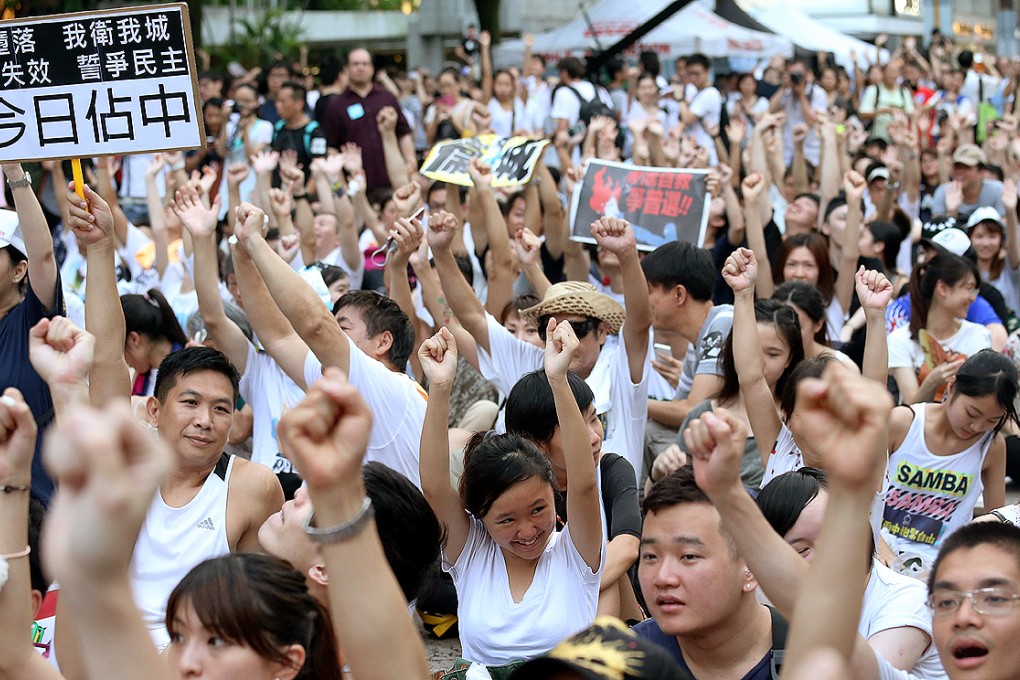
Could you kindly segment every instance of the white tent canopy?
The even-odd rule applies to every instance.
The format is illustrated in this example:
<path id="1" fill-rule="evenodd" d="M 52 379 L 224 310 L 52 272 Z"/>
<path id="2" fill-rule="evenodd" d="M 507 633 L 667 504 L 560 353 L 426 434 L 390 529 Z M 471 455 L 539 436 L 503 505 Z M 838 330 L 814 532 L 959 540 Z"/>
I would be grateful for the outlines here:
<path id="1" fill-rule="evenodd" d="M 754 9 L 748 8 L 749 14 L 759 22 L 778 34 L 789 37 L 796 46 L 810 52 L 825 52 L 833 54 L 837 63 L 849 69 L 853 68 L 853 61 L 850 56 L 853 51 L 860 63 L 873 61 L 876 50 L 875 46 L 842 33 L 823 24 L 788 3 L 778 3 L 768 8 Z M 889 51 L 882 49 L 881 54 L 882 63 L 889 59 Z"/>
<path id="2" fill-rule="evenodd" d="M 729 22 L 696 3 L 691 3 L 648 34 L 636 45 L 637 49 L 656 51 L 662 58 L 700 52 L 711 58 L 734 57 L 766 58 L 776 54 L 792 56 L 792 42 L 788 37 L 754 31 Z M 601 0 L 588 10 L 591 28 L 583 15 L 556 29 L 536 36 L 533 51 L 554 58 L 570 55 L 580 55 L 611 46 L 653 17 L 668 4 L 668 0 Z M 502 43 L 494 49 L 494 61 L 501 66 L 519 63 L 523 56 L 523 40 L 511 40 Z"/>

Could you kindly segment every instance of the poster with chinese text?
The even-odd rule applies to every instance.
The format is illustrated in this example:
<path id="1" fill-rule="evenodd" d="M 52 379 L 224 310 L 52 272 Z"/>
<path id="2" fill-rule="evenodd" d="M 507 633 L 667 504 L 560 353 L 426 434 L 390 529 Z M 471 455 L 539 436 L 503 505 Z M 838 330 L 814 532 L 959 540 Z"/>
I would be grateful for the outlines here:
<path id="1" fill-rule="evenodd" d="M 549 140 L 534 140 L 519 136 L 505 138 L 492 134 L 474 137 L 441 142 L 434 145 L 421 168 L 421 174 L 432 179 L 462 186 L 472 186 L 472 181 L 468 173 L 468 165 L 476 156 L 491 167 L 493 172 L 492 187 L 520 186 L 527 183 Z"/>
<path id="2" fill-rule="evenodd" d="M 582 182 L 574 190 L 571 209 L 571 240 L 595 243 L 589 225 L 602 216 L 620 217 L 631 223 L 640 249 L 650 251 L 667 242 L 682 241 L 702 246 L 709 216 L 710 202 L 707 197 L 707 170 L 643 167 L 593 159 L 587 164 Z"/>
<path id="3" fill-rule="evenodd" d="M 0 22 L 0 161 L 19 161 L 134 153 L 193 148 L 204 144 L 203 124 L 197 92 L 197 79 L 187 6 L 180 3 L 132 8 L 35 17 Z"/>

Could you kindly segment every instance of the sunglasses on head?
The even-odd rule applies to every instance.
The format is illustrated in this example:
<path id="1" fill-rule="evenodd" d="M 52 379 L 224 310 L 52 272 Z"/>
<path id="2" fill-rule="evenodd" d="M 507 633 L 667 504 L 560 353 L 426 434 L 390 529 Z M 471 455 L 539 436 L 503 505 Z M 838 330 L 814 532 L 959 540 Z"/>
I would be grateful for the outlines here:
<path id="1" fill-rule="evenodd" d="M 589 317 L 583 321 L 569 321 L 570 324 L 576 336 L 579 340 L 585 337 L 601 323 L 599 319 Z M 547 336 L 547 327 L 550 316 L 544 316 L 539 319 L 538 330 L 539 336 L 544 343 Z"/>

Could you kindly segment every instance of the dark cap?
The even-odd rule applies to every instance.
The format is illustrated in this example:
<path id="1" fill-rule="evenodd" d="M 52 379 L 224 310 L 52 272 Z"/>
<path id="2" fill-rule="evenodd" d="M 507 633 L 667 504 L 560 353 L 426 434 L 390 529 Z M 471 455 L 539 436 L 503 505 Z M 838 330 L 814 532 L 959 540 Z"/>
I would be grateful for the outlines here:
<path id="1" fill-rule="evenodd" d="M 655 643 L 639 637 L 616 618 L 603 616 L 596 619 L 592 626 L 562 642 L 545 656 L 529 661 L 514 671 L 509 680 L 543 680 L 571 670 L 586 680 L 693 680 L 693 676 L 682 669 L 666 650 Z"/>

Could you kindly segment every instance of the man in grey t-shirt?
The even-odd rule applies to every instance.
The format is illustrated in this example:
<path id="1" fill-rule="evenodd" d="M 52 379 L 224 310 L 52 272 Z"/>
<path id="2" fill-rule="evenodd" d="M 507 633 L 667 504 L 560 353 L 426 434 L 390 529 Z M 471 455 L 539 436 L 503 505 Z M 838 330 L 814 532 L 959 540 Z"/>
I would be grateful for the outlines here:
<path id="1" fill-rule="evenodd" d="M 954 217 L 961 222 L 965 222 L 978 207 L 994 207 L 1000 215 L 1005 213 L 1000 197 L 1003 186 L 1000 181 L 983 178 L 981 166 L 987 162 L 984 150 L 973 144 L 965 144 L 957 148 L 953 155 L 952 180 L 937 187 L 932 200 L 932 215 L 946 214 Z"/>

